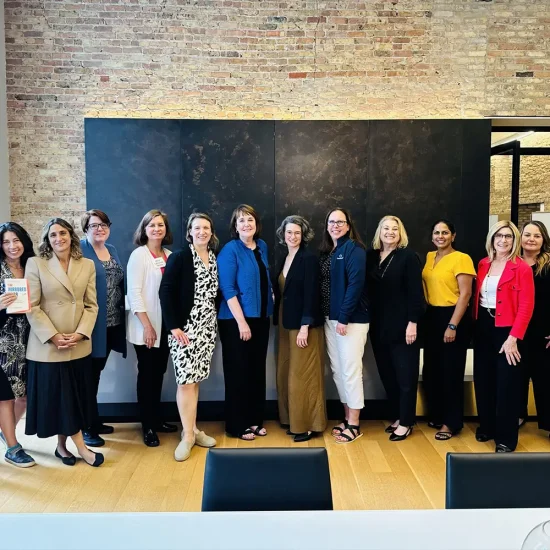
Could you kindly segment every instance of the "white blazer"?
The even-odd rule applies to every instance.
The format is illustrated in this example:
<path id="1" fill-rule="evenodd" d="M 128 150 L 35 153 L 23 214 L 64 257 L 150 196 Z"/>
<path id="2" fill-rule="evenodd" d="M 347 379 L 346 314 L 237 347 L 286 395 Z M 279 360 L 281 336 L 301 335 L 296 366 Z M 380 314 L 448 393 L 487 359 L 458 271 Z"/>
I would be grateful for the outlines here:
<path id="1" fill-rule="evenodd" d="M 130 343 L 138 345 L 146 345 L 143 336 L 144 328 L 136 314 L 136 312 L 146 312 L 157 335 L 154 347 L 159 348 L 162 324 L 162 316 L 159 292 L 162 276 L 161 268 L 156 267 L 153 261 L 154 259 L 146 244 L 134 250 L 130 256 L 127 267 L 127 295 L 129 306 L 127 325 L 127 339 Z M 171 255 L 171 251 L 167 249 L 162 249 L 167 256 Z"/>

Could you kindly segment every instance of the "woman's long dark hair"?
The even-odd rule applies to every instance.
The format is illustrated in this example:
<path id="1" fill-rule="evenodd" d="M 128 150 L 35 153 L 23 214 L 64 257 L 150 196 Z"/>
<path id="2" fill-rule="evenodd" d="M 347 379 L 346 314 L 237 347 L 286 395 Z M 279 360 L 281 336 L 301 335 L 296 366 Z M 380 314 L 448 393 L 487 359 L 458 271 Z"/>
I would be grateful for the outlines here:
<path id="1" fill-rule="evenodd" d="M 332 238 L 328 232 L 327 226 L 330 215 L 336 211 L 340 211 L 345 215 L 347 224 L 348 224 L 349 228 L 348 234 L 349 238 L 363 248 L 366 248 L 355 226 L 350 213 L 347 209 L 340 207 L 336 207 L 329 210 L 325 218 L 322 240 L 320 247 L 320 252 L 326 254 L 330 253 L 334 249 L 334 244 Z"/>
<path id="2" fill-rule="evenodd" d="M 20 259 L 21 266 L 25 268 L 28 258 L 33 257 L 36 255 L 33 248 L 33 243 L 27 231 L 20 225 L 14 222 L 7 222 L 0 225 L 0 243 L 2 243 L 6 232 L 12 232 L 17 235 L 24 248 L 24 252 Z M 0 261 L 5 261 L 5 255 L 2 247 L 0 247 Z"/>
<path id="3" fill-rule="evenodd" d="M 550 268 L 550 238 L 545 225 L 539 221 L 529 221 L 522 226 L 521 233 L 522 237 L 525 229 L 528 225 L 533 225 L 537 227 L 541 234 L 543 241 L 541 249 L 537 257 L 536 262 L 537 266 L 534 274 L 539 275 Z M 522 256 L 523 254 L 523 248 L 522 250 Z"/>

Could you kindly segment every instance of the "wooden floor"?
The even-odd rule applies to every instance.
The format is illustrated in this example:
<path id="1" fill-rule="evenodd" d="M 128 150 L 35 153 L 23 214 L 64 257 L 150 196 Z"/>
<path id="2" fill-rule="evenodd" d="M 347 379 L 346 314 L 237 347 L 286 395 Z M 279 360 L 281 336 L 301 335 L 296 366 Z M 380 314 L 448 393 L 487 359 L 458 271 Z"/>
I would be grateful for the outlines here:
<path id="1" fill-rule="evenodd" d="M 107 443 L 101 450 L 105 455 L 106 463 L 96 470 L 79 459 L 74 467 L 64 466 L 53 454 L 56 439 L 41 440 L 23 435 L 20 427 L 19 440 L 38 462 L 38 466 L 25 470 L 16 468 L 2 461 L 0 465 L 0 512 L 71 512 L 200 511 L 206 450 L 195 446 L 189 460 L 178 464 L 172 456 L 180 434 L 160 434 L 161 444 L 159 448 L 148 448 L 143 445 L 138 424 L 117 424 L 115 433 L 106 437 Z M 434 431 L 420 422 L 412 435 L 404 442 L 389 442 L 382 421 L 369 421 L 362 424 L 365 435 L 352 444 L 338 445 L 330 435 L 330 431 L 304 444 L 295 444 L 275 422 L 267 423 L 268 436 L 251 443 L 226 437 L 221 423 L 205 423 L 200 427 L 217 438 L 219 447 L 247 447 L 326 446 L 329 456 L 335 509 L 420 509 L 444 507 L 445 459 L 446 452 L 494 452 L 494 444 L 478 443 L 474 436 L 475 424 L 468 424 L 461 434 L 446 442 L 434 441 Z M 546 433 L 538 430 L 535 423 L 529 423 L 520 431 L 520 443 L 517 450 L 523 452 L 550 451 L 550 441 Z"/>

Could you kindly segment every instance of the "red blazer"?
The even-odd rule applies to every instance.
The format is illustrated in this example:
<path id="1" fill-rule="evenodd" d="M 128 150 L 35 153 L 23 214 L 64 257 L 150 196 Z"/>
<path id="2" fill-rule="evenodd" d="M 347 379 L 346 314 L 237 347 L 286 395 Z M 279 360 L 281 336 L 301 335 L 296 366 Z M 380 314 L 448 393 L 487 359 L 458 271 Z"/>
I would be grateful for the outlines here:
<path id="1" fill-rule="evenodd" d="M 510 334 L 519 339 L 523 339 L 533 312 L 535 295 L 533 273 L 531 267 L 518 257 L 515 262 L 507 261 L 505 268 L 500 278 L 497 290 L 497 297 L 495 323 L 496 327 L 512 327 Z M 473 309 L 474 319 L 477 319 L 482 285 L 490 267 L 490 262 L 487 256 L 479 262 L 475 290 Z"/>

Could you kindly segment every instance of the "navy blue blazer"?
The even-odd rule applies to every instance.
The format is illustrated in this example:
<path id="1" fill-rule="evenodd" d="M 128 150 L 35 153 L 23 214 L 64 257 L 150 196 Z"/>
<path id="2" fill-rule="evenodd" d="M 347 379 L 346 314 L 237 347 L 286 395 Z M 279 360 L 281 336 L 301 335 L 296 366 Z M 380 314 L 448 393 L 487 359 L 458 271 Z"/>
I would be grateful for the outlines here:
<path id="1" fill-rule="evenodd" d="M 282 261 L 277 272 L 277 279 L 272 282 L 276 298 L 273 321 L 275 325 L 279 322 L 279 309 L 282 301 L 283 307 L 283 314 L 282 323 L 284 328 L 289 330 L 300 329 L 303 324 L 312 327 L 317 327 L 323 325 L 323 319 L 320 306 L 319 267 L 319 260 L 316 254 L 303 247 L 297 251 L 286 277 L 282 296 L 279 288 L 278 279 L 284 267 L 285 257 Z"/>
<path id="2" fill-rule="evenodd" d="M 101 358 L 107 356 L 107 288 L 106 273 L 103 265 L 97 256 L 92 246 L 86 239 L 82 239 L 80 243 L 84 257 L 94 261 L 96 272 L 96 282 L 97 300 L 99 309 L 97 318 L 92 335 L 92 358 Z M 122 300 L 118 305 L 121 310 L 123 319 L 122 326 L 123 330 L 117 331 L 117 336 L 113 345 L 113 350 L 120 353 L 126 358 L 126 342 L 124 288 L 124 279 L 120 284 L 122 291 Z M 111 256 L 122 266 L 115 247 L 106 243 L 106 246 Z"/>

